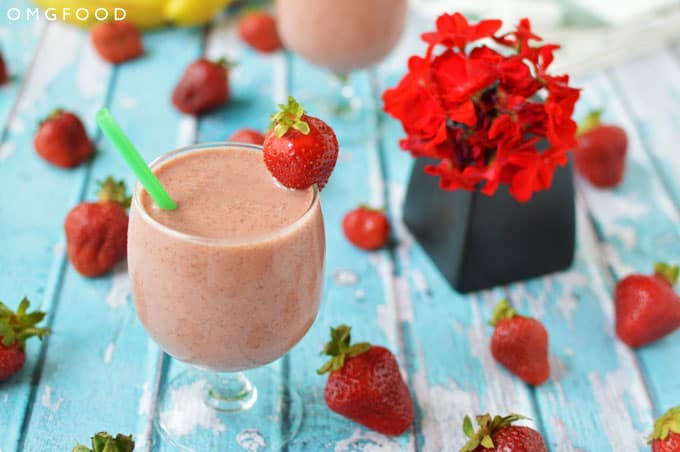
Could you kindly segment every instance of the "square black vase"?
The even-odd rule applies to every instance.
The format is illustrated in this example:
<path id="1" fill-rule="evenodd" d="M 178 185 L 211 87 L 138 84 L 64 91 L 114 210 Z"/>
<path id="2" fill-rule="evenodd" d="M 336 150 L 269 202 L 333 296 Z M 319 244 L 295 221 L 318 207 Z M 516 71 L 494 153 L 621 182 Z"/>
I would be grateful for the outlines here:
<path id="1" fill-rule="evenodd" d="M 489 196 L 477 192 L 457 191 L 444 191 L 439 188 L 439 178 L 423 173 L 424 166 L 437 162 L 429 159 L 418 158 L 413 168 L 403 210 L 403 219 L 410 231 L 449 282 L 458 292 L 466 293 L 543 275 L 566 269 L 572 265 L 575 245 L 575 214 L 573 177 L 571 162 L 566 166 L 557 168 L 551 189 L 534 194 L 528 203 L 519 203 L 510 195 L 507 186 L 501 186 L 495 195 Z"/>

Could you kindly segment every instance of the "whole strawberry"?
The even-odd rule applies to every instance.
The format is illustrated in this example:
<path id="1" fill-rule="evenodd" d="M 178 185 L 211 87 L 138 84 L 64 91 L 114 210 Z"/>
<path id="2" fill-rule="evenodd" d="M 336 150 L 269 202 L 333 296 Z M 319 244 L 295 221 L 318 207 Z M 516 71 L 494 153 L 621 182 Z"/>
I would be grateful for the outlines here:
<path id="1" fill-rule="evenodd" d="M 73 113 L 58 109 L 41 122 L 38 130 L 34 138 L 34 146 L 37 152 L 43 159 L 56 166 L 64 168 L 69 168 L 77 166 L 92 157 L 94 150 L 92 143 L 87 135 L 85 128 L 79 117 Z"/>
<path id="2" fill-rule="evenodd" d="M 492 417 L 488 414 L 475 417 L 480 428 L 475 432 L 472 422 L 467 415 L 464 420 L 463 430 L 469 441 L 461 448 L 459 452 L 547 452 L 543 438 L 537 431 L 528 427 L 511 425 L 516 421 L 527 418 L 516 414 L 512 414 L 504 417 L 498 416 Z"/>
<path id="3" fill-rule="evenodd" d="M 107 61 L 116 64 L 131 60 L 143 55 L 144 51 L 141 35 L 139 31 L 132 21 L 125 20 L 120 21 L 116 21 L 100 23 L 94 26 L 91 31 L 91 40 L 96 50 L 101 57 Z"/>
<path id="4" fill-rule="evenodd" d="M 126 209 L 130 204 L 130 199 L 127 195 L 124 182 L 116 182 L 112 177 L 108 177 L 101 185 L 98 202 L 87 202 L 79 204 L 68 213 L 64 225 L 67 243 L 68 256 L 71 263 L 76 270 L 84 276 L 93 277 L 102 275 L 110 271 L 114 265 L 126 258 L 128 217 Z"/>
<path id="5" fill-rule="evenodd" d="M 382 210 L 372 209 L 365 206 L 361 206 L 346 214 L 342 223 L 343 231 L 347 239 L 354 245 L 365 250 L 376 250 L 382 248 L 388 242 L 390 231 L 390 223 Z"/>
<path id="6" fill-rule="evenodd" d="M 73 448 L 72 452 L 133 452 L 135 445 L 132 435 L 125 435 L 119 434 L 115 437 L 105 432 L 100 432 L 91 438 L 91 448 L 80 444 Z"/>
<path id="7" fill-rule="evenodd" d="M 654 275 L 635 274 L 627 276 L 617 284 L 615 292 L 616 328 L 617 335 L 623 342 L 632 347 L 639 347 L 658 340 L 674 331 L 680 327 L 680 299 L 673 289 L 678 279 L 679 267 L 661 263 L 657 263 L 654 268 Z"/>
<path id="8" fill-rule="evenodd" d="M 496 307 L 490 324 L 495 327 L 491 340 L 491 351 L 494 358 L 511 372 L 516 375 L 530 385 L 539 385 L 545 382 L 550 376 L 550 371 L 548 351 L 548 334 L 544 326 L 535 319 L 518 315 L 507 300 L 502 300 Z"/>
<path id="9" fill-rule="evenodd" d="M 288 97 L 288 105 L 279 105 L 280 111 L 272 116 L 272 128 L 265 137 L 264 148 L 264 160 L 267 167 L 275 179 L 288 188 L 297 189 L 305 189 L 316 184 L 320 190 L 324 188 L 335 166 L 338 154 L 338 142 L 334 131 L 322 120 L 305 114 L 304 110 L 294 98 Z"/>
<path id="10" fill-rule="evenodd" d="M 29 313 L 27 312 L 30 305 L 29 299 L 24 298 L 20 303 L 16 313 L 0 302 L 0 381 L 6 380 L 21 370 L 26 360 L 25 347 L 26 340 L 32 337 L 37 337 L 40 339 L 50 334 L 50 330 L 46 328 L 38 328 L 37 324 L 43 320 L 46 314 L 44 312 L 36 311 Z"/>
<path id="11" fill-rule="evenodd" d="M 0 85 L 7 83 L 10 78 L 2 55 L 0 52 Z"/>
<path id="12" fill-rule="evenodd" d="M 225 59 L 214 62 L 204 59 L 199 59 L 188 66 L 185 70 L 181 79 L 175 88 L 172 95 L 172 101 L 176 108 L 187 114 L 201 114 L 219 107 L 227 103 L 230 97 L 228 71 L 228 66 Z"/>
<path id="13" fill-rule="evenodd" d="M 244 143 L 259 145 L 263 145 L 265 139 L 264 135 L 260 132 L 254 129 L 244 128 L 246 129 L 241 129 L 233 133 L 228 139 L 229 142 Z"/>
<path id="14" fill-rule="evenodd" d="M 324 392 L 325 401 L 330 409 L 358 423 L 386 435 L 398 435 L 406 431 L 413 424 L 414 414 L 414 406 L 409 390 L 402 378 L 396 358 L 388 349 L 366 343 L 351 344 L 350 332 L 351 328 L 345 325 L 331 329 L 331 341 L 325 345 L 323 352 L 332 358 L 317 371 L 319 374 L 330 373 Z"/>
<path id="15" fill-rule="evenodd" d="M 612 188 L 618 185 L 622 180 L 625 168 L 625 161 L 628 141 L 626 133 L 621 127 L 613 125 L 604 125 L 600 122 L 602 111 L 598 110 L 589 114 L 579 132 L 577 138 L 577 145 L 573 152 L 574 163 L 578 172 L 595 186 L 602 188 Z"/>
<path id="16" fill-rule="evenodd" d="M 649 439 L 649 443 L 652 447 L 652 452 L 680 452 L 680 405 L 668 410 L 663 416 L 656 420 L 653 432 Z"/>
<path id="17" fill-rule="evenodd" d="M 248 44 L 254 49 L 264 53 L 270 53 L 278 50 L 282 48 L 282 44 L 277 29 L 276 21 L 273 16 L 263 11 L 254 11 L 246 14 L 241 18 L 238 24 L 238 32 L 242 40 Z"/>

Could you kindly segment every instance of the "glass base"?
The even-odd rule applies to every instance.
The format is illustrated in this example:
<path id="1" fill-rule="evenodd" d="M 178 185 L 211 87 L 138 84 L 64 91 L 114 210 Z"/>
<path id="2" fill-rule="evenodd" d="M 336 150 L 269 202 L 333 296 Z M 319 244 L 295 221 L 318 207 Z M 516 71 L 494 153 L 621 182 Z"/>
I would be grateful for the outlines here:
<path id="1" fill-rule="evenodd" d="M 296 435 L 302 422 L 303 406 L 300 396 L 281 376 L 278 366 L 268 366 L 243 373 L 230 373 L 218 374 L 191 368 L 176 376 L 159 396 L 157 407 L 156 426 L 162 441 L 174 450 L 191 451 L 220 450 L 279 450 Z"/>
<path id="2" fill-rule="evenodd" d="M 369 125 L 374 121 L 375 112 L 370 102 L 365 102 L 355 91 L 348 77 L 333 76 L 325 93 L 301 91 L 296 99 L 304 106 L 306 111 L 313 116 L 320 117 L 333 128 L 337 136 L 340 146 L 364 143 L 371 138 Z"/>

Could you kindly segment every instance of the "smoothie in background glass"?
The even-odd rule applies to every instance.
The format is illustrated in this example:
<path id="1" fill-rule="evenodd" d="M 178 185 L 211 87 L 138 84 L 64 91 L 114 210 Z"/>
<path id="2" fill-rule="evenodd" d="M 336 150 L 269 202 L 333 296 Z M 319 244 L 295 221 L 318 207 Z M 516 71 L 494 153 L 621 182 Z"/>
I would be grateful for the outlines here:
<path id="1" fill-rule="evenodd" d="M 285 46 L 315 65 L 327 68 L 337 73 L 346 74 L 355 70 L 369 67 L 383 60 L 399 41 L 405 25 L 407 6 L 407 0 L 312 0 L 276 0 L 277 27 Z"/>
<path id="2" fill-rule="evenodd" d="M 368 68 L 382 61 L 399 42 L 405 27 L 408 5 L 406 0 L 276 0 L 277 27 L 282 40 L 286 47 L 304 59 L 315 65 L 328 69 L 333 73 L 339 86 L 334 94 L 331 88 L 324 96 L 315 95 L 311 102 L 318 102 L 323 109 L 334 115 L 337 123 L 339 118 L 354 117 L 361 108 L 362 102 L 355 94 L 349 81 L 349 75 L 352 71 Z M 345 129 L 352 129 L 356 134 L 356 128 L 351 125 Z M 303 103 L 310 104 L 309 99 Z"/>
<path id="3" fill-rule="evenodd" d="M 173 392 L 193 384 L 203 384 L 202 403 L 216 410 L 216 415 L 238 412 L 236 418 L 243 418 L 256 401 L 257 391 L 240 371 L 265 365 L 285 354 L 304 336 L 316 318 L 322 293 L 325 244 L 323 220 L 316 186 L 306 190 L 289 190 L 278 185 L 264 165 L 261 147 L 243 144 L 214 143 L 193 146 L 169 153 L 152 164 L 153 170 L 179 207 L 173 211 L 159 210 L 141 186 L 135 190 L 130 216 L 128 251 L 128 261 L 135 305 L 141 322 L 154 340 L 170 355 L 204 371 L 185 372 L 175 379 L 159 402 L 159 426 L 166 437 L 181 443 L 163 424 L 163 407 L 175 402 Z"/>

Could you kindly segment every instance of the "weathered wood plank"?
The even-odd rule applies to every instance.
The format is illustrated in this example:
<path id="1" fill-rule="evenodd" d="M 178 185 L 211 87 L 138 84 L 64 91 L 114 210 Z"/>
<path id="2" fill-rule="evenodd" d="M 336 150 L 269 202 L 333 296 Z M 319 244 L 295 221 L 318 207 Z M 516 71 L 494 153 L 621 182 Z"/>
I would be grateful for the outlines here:
<path id="1" fill-rule="evenodd" d="M 42 19 L 12 21 L 8 15 L 10 9 L 18 8 L 21 12 L 32 4 L 26 0 L 4 0 L 2 4 L 2 12 L 0 16 L 0 50 L 2 54 L 11 78 L 9 83 L 0 87 L 0 138 L 2 138 L 7 122 L 16 103 L 17 98 L 29 72 L 47 22 Z M 10 148 L 2 145 L 0 140 L 0 162 L 6 152 L 11 152 Z M 20 129 L 24 126 L 18 117 L 10 126 Z"/>
<path id="2" fill-rule="evenodd" d="M 649 273 L 655 261 L 677 262 L 680 254 L 680 215 L 664 185 L 657 169 L 666 166 L 672 167 L 677 160 L 663 157 L 669 144 L 665 135 L 656 126 L 657 121 L 664 128 L 664 107 L 667 103 L 661 100 L 664 90 L 654 86 L 660 84 L 658 68 L 652 66 L 647 70 L 634 72 L 648 79 L 644 97 L 635 91 L 629 82 L 619 84 L 622 89 L 616 90 L 609 77 L 598 76 L 584 81 L 583 101 L 579 107 L 579 114 L 590 108 L 605 107 L 605 120 L 621 125 L 628 132 L 629 144 L 626 173 L 623 183 L 613 191 L 597 190 L 581 180 L 579 186 L 585 198 L 599 234 L 606 243 L 603 252 L 615 279 L 620 279 L 632 272 Z M 680 388 L 677 384 L 677 376 L 680 372 L 680 362 L 667 358 L 680 354 L 680 331 L 636 352 L 653 404 L 655 414 L 660 414 L 680 399 Z M 630 76 L 621 72 L 615 74 L 615 80 L 621 82 Z M 637 64 L 643 66 L 653 60 L 640 59 Z M 653 110 L 658 103 L 661 107 L 657 114 Z M 633 68 L 636 62 L 632 62 L 624 67 Z M 657 167 L 652 161 L 657 158 Z"/>
<path id="3" fill-rule="evenodd" d="M 73 170 L 56 169 L 45 162 L 34 153 L 32 142 L 36 124 L 57 106 L 64 106 L 88 119 L 96 108 L 103 103 L 110 71 L 85 50 L 85 39 L 80 31 L 57 23 L 50 23 L 47 28 L 43 44 L 38 51 L 32 71 L 27 76 L 24 88 L 10 120 L 12 124 L 3 143 L 3 158 L 0 162 L 0 179 L 12 190 L 0 190 L 0 216 L 12 220 L 0 222 L 0 246 L 4 271 L 0 272 L 0 285 L 3 299 L 14 307 L 23 295 L 29 296 L 35 304 L 50 312 L 58 306 L 64 253 L 62 223 L 67 211 L 80 197 L 89 169 L 89 164 Z M 26 368 L 9 382 L 3 385 L 4 405 L 0 413 L 0 425 L 7 426 L 8 432 L 0 437 L 0 448 L 11 451 L 16 448 L 24 431 L 22 425 L 32 413 L 32 403 L 42 404 L 44 393 L 39 393 L 35 387 L 41 376 L 49 380 L 51 365 L 64 357 L 48 356 L 44 363 L 40 343 L 31 343 L 28 347 L 28 362 Z M 88 132 L 94 136 L 93 121 L 86 121 Z M 51 397 L 45 395 L 46 405 L 56 406 L 56 393 L 54 404 Z M 53 323 L 55 312 L 51 312 L 47 322 Z M 82 78 L 83 73 L 97 78 Z"/>
<path id="4" fill-rule="evenodd" d="M 285 76 L 283 55 L 263 56 L 247 49 L 235 34 L 235 19 L 224 19 L 213 25 L 206 38 L 204 55 L 209 59 L 214 60 L 224 57 L 237 65 L 230 73 L 231 100 L 228 106 L 207 114 L 194 121 L 196 142 L 223 141 L 237 129 L 247 127 L 263 130 L 267 127 L 269 115 L 274 109 L 275 87 L 280 86 L 279 78 Z M 171 410 L 168 415 L 184 425 L 185 436 L 193 440 L 195 450 L 235 450 L 243 448 L 249 439 L 259 440 L 258 434 L 278 435 L 283 418 L 276 406 L 281 394 L 272 387 L 272 375 L 282 375 L 281 360 L 269 366 L 249 374 L 258 389 L 258 402 L 254 408 L 262 418 L 271 417 L 271 431 L 246 434 L 247 429 L 253 427 L 240 422 L 237 414 L 229 424 L 222 423 L 217 417 L 210 416 L 210 410 L 200 413 L 185 413 L 178 409 Z M 172 379 L 186 369 L 187 365 L 168 358 L 160 384 L 160 391 L 166 391 Z M 153 450 L 170 451 L 175 450 L 156 430 L 154 434 L 156 446 Z M 212 430 L 212 434 L 204 435 L 207 430 Z"/>
<path id="5" fill-rule="evenodd" d="M 322 194 L 327 240 L 327 254 L 324 299 L 318 319 L 306 337 L 289 353 L 291 379 L 300 389 L 305 405 L 305 422 L 297 439 L 291 443 L 290 450 L 311 450 L 332 449 L 343 451 L 379 448 L 383 450 L 414 450 L 413 430 L 397 438 L 389 438 L 366 429 L 331 412 L 325 404 L 323 393 L 326 377 L 317 376 L 314 371 L 326 360 L 318 354 L 328 337 L 329 327 L 344 323 L 352 325 L 354 340 L 366 340 L 389 347 L 397 353 L 403 370 L 408 368 L 400 343 L 397 319 L 397 302 L 392 275 L 392 262 L 386 252 L 367 253 L 354 248 L 344 238 L 341 228 L 342 216 L 356 205 L 367 202 L 377 206 L 383 205 L 383 183 L 377 150 L 375 117 L 367 109 L 364 113 L 365 120 L 352 127 L 320 112 L 310 111 L 313 115 L 322 116 L 336 129 L 337 134 L 351 139 L 340 143 L 340 156 L 331 181 Z M 298 98 L 332 94 L 328 72 L 311 66 L 295 58 L 290 71 L 292 78 L 291 93 Z M 353 85 L 369 109 L 373 107 L 370 81 L 366 73 L 360 73 L 353 78 Z M 356 143 L 352 136 L 366 137 Z"/>
<path id="6" fill-rule="evenodd" d="M 135 434 L 140 451 L 148 445 L 148 428 L 159 357 L 159 350 L 140 325 L 131 302 L 129 282 L 125 265 L 119 266 L 111 277 L 92 279 L 82 277 L 67 263 L 62 287 L 58 297 L 59 307 L 53 322 L 55 334 L 49 341 L 41 380 L 36 390 L 37 395 L 25 436 L 25 451 L 43 451 L 48 437 L 53 450 L 68 450 L 78 441 L 84 442 L 94 433 L 102 430 Z M 167 30 L 145 34 L 144 39 L 147 52 L 143 58 L 118 67 L 113 85 L 107 97 L 110 108 L 145 158 L 150 160 L 175 147 L 178 140 L 176 134 L 185 119 L 170 105 L 170 93 L 185 64 L 199 54 L 202 38 L 199 30 Z M 83 200 L 95 199 L 96 182 L 110 174 L 125 178 L 130 189 L 134 180 L 124 162 L 106 139 L 99 139 L 98 144 L 99 152 L 93 163 L 82 194 Z M 91 122 L 95 109 L 102 103 L 101 99 L 82 113 Z M 78 40 L 88 42 L 84 46 L 85 54 L 92 53 L 85 33 L 78 31 Z M 52 217 L 53 228 L 60 233 L 62 215 Z M 92 83 L 97 80 L 96 73 L 87 73 L 84 78 Z M 72 94 L 76 88 L 70 84 L 61 89 Z"/>
<path id="7" fill-rule="evenodd" d="M 420 246 L 416 243 L 401 219 L 402 206 L 411 165 L 411 158 L 398 149 L 397 140 L 402 134 L 400 127 L 394 120 L 384 117 L 381 131 L 383 158 L 389 181 L 390 213 L 398 244 L 396 250 L 399 272 L 396 278 L 400 301 L 401 325 L 408 334 L 406 341 L 411 343 L 415 361 L 411 363 L 415 370 L 412 379 L 419 405 L 418 428 L 418 444 L 420 449 L 430 451 L 459 447 L 465 442 L 461 427 L 464 416 L 485 412 L 504 413 L 517 412 L 539 419 L 532 407 L 531 394 L 527 388 L 500 368 L 493 360 L 488 349 L 488 343 L 491 330 L 487 323 L 494 305 L 504 296 L 502 290 L 485 291 L 467 297 L 454 292 Z"/>
<path id="8" fill-rule="evenodd" d="M 550 381 L 534 390 L 548 440 L 556 450 L 644 450 L 647 435 L 652 423 L 650 401 L 634 355 L 613 338 L 613 313 L 610 293 L 612 285 L 607 270 L 598 253 L 602 245 L 598 242 L 586 213 L 583 201 L 579 198 L 577 204 L 577 251 L 574 264 L 569 271 L 512 285 L 509 293 L 514 304 L 524 312 L 541 319 L 550 333 L 552 374 Z"/>

